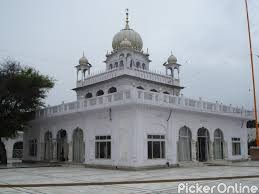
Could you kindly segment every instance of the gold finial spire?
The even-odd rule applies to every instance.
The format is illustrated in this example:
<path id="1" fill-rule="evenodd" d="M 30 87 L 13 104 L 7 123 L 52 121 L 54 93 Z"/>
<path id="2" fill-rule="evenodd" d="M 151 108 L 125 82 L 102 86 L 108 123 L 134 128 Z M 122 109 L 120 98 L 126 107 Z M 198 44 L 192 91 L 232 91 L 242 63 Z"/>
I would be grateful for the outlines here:
<path id="1" fill-rule="evenodd" d="M 126 24 L 125 29 L 129 29 L 129 17 L 128 19 L 129 13 L 129 9 L 127 7 L 126 12 Z"/>

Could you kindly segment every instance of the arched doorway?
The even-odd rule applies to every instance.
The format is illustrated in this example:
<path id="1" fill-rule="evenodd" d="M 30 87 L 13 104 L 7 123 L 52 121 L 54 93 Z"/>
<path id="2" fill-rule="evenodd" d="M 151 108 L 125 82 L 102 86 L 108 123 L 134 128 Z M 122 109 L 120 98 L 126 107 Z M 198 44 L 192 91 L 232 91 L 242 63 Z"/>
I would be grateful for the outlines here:
<path id="1" fill-rule="evenodd" d="M 44 160 L 48 160 L 48 161 L 53 159 L 53 148 L 52 137 L 52 133 L 49 131 L 48 130 L 45 134 L 44 139 Z"/>
<path id="2" fill-rule="evenodd" d="M 84 151 L 85 149 L 84 148 L 85 144 L 84 146 L 83 130 L 78 128 L 74 130 L 73 135 L 73 161 L 76 162 L 83 162 L 84 160 L 84 154 L 85 156 Z"/>
<path id="3" fill-rule="evenodd" d="M 58 131 L 57 136 L 57 160 L 62 161 L 67 161 L 68 159 L 68 150 L 67 135 L 66 130 L 61 129 L 61 130 Z"/>
<path id="4" fill-rule="evenodd" d="M 192 160 L 191 153 L 191 146 L 192 136 L 191 131 L 188 127 L 184 126 L 179 131 L 178 151 L 178 160 L 181 161 L 190 161 Z"/>
<path id="5" fill-rule="evenodd" d="M 209 144 L 210 140 L 209 133 L 208 129 L 207 129 L 203 127 L 198 130 L 197 138 L 198 136 L 197 149 L 197 157 L 198 161 L 202 161 L 201 162 L 209 160 Z"/>
<path id="6" fill-rule="evenodd" d="M 21 159 L 23 156 L 23 142 L 16 142 L 13 146 L 13 156 L 11 157 Z"/>
<path id="7" fill-rule="evenodd" d="M 224 140 L 223 133 L 220 129 L 216 129 L 214 133 L 214 159 L 219 160 L 220 160 L 224 159 L 224 155 L 223 148 Z"/>

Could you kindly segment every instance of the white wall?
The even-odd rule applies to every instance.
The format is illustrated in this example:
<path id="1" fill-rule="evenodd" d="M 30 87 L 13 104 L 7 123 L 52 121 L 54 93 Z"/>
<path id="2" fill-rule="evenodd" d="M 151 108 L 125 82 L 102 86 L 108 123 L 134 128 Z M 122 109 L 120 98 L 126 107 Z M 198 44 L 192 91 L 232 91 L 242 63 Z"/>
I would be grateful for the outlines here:
<path id="1" fill-rule="evenodd" d="M 69 161 L 72 161 L 72 138 L 73 130 L 78 127 L 83 129 L 85 145 L 85 164 L 102 165 L 125 166 L 137 167 L 155 165 L 165 165 L 167 161 L 171 164 L 177 164 L 177 145 L 179 129 L 184 126 L 190 127 L 192 134 L 192 139 L 197 142 L 197 132 L 199 128 L 204 127 L 209 130 L 211 143 L 214 138 L 214 131 L 219 127 L 223 132 L 225 141 L 227 142 L 228 160 L 247 159 L 247 130 L 244 124 L 242 129 L 242 120 L 230 117 L 225 117 L 207 113 L 200 113 L 182 110 L 173 110 L 169 119 L 170 112 L 169 108 L 156 107 L 148 105 L 127 104 L 129 105 L 122 105 L 111 107 L 111 115 L 108 107 L 79 113 L 73 113 L 61 116 L 51 117 L 40 120 L 35 120 L 31 122 L 33 128 L 25 132 L 24 136 L 25 146 L 24 160 L 43 160 L 43 146 L 38 146 L 38 158 L 28 157 L 28 140 L 34 137 L 38 139 L 39 145 L 43 145 L 44 139 L 44 135 L 49 129 L 52 133 L 54 139 L 57 133 L 60 129 L 66 129 L 68 136 L 68 141 L 70 146 L 69 151 Z M 166 159 L 147 159 L 147 134 L 157 134 L 166 136 Z M 111 159 L 95 159 L 95 135 L 111 135 L 112 142 L 111 145 Z M 242 156 L 232 156 L 232 148 L 231 137 L 239 137 L 242 141 Z"/>

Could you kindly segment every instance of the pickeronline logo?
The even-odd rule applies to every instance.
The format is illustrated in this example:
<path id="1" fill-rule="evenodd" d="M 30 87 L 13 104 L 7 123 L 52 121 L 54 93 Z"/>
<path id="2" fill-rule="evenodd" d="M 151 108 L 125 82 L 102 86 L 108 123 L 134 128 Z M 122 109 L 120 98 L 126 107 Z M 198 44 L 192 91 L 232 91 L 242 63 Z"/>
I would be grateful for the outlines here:
<path id="1" fill-rule="evenodd" d="M 215 193 L 234 194 L 249 194 L 256 193 L 259 189 L 258 187 L 254 185 L 252 186 L 243 185 L 242 183 L 236 183 L 232 185 L 228 185 L 224 183 L 220 183 L 216 185 L 208 185 L 202 184 L 202 185 L 198 183 L 194 184 L 185 183 L 181 183 L 179 184 L 178 185 L 178 193 L 189 194 L 211 194 Z"/>

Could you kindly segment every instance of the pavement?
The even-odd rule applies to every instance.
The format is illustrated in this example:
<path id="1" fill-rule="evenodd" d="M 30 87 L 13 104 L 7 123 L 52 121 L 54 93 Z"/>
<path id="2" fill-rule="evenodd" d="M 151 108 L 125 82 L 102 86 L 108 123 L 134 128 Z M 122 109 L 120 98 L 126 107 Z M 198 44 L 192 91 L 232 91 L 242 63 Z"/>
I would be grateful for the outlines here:
<path id="1" fill-rule="evenodd" d="M 216 186 L 220 183 L 224 183 L 228 185 L 233 185 L 236 183 L 251 186 L 253 185 L 259 187 L 259 162 L 241 162 L 227 165 L 198 166 L 150 170 L 138 171 L 130 171 L 74 167 L 42 167 L 12 168 L 0 169 L 0 194 L 15 194 L 28 193 L 51 194 L 60 193 L 58 194 L 91 193 L 110 193 L 114 194 L 121 193 L 156 193 L 177 193 L 178 184 L 183 183 L 192 185 L 198 183 L 201 185 Z"/>

